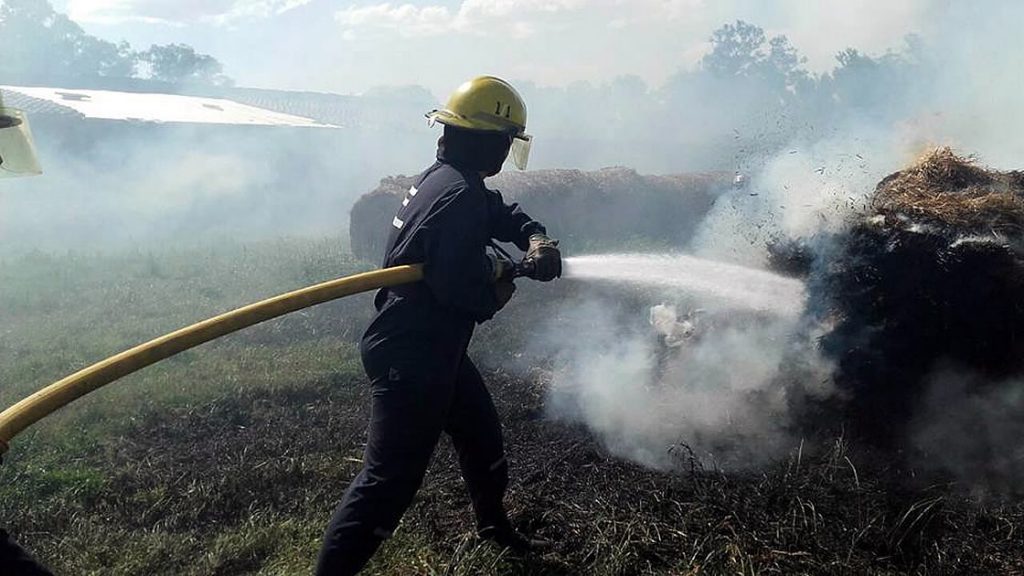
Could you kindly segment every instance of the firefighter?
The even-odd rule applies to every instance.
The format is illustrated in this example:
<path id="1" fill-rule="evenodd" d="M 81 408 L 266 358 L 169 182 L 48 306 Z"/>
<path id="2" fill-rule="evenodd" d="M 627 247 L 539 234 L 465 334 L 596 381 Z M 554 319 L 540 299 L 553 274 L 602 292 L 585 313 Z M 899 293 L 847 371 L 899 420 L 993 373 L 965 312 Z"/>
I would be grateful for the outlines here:
<path id="1" fill-rule="evenodd" d="M 16 176 L 32 175 L 41 173 L 35 152 L 27 117 L 19 110 L 5 107 L 0 96 L 0 178 Z M 5 530 L 0 529 L 0 574 L 15 576 L 52 576 L 51 572 L 42 566 L 14 541 Z"/>
<path id="2" fill-rule="evenodd" d="M 362 469 L 349 486 L 327 527 L 318 561 L 317 575 L 355 575 L 396 528 L 420 485 L 442 432 L 451 437 L 474 509 L 479 537 L 523 554 L 542 543 L 525 538 L 512 527 L 502 503 L 509 477 L 499 419 L 487 387 L 466 352 L 476 324 L 490 320 L 512 297 L 515 287 L 508 275 L 509 264 L 485 251 L 492 239 L 515 244 L 527 253 L 524 259 L 536 280 L 549 281 L 561 276 L 561 258 L 556 242 L 548 238 L 545 227 L 485 186 L 484 179 L 499 173 L 509 155 L 519 169 L 526 169 L 531 138 L 526 133 L 526 107 L 521 97 L 509 83 L 494 77 L 478 77 L 457 88 L 443 109 L 430 112 L 427 118 L 444 126 L 434 164 L 417 177 L 392 220 L 384 267 L 424 262 L 424 281 L 380 290 L 375 297 L 376 315 L 361 340 L 362 361 L 371 385 L 371 416 Z"/>

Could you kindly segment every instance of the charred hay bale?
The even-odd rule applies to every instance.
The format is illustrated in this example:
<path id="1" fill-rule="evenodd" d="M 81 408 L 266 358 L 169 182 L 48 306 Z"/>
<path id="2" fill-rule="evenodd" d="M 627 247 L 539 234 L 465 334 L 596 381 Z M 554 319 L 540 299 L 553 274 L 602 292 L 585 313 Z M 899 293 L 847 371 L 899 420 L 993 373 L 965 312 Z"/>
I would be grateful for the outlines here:
<path id="1" fill-rule="evenodd" d="M 934 370 L 945 365 L 965 368 L 994 380 L 1024 373 L 1024 195 L 1024 180 L 1019 172 L 996 173 L 942 148 L 931 153 L 914 166 L 883 179 L 877 187 L 868 214 L 835 240 L 810 288 L 835 327 L 821 340 L 822 350 L 837 363 L 836 384 L 848 394 L 851 421 L 869 438 L 886 442 L 896 439 L 910 420 Z"/>
<path id="2" fill-rule="evenodd" d="M 590 172 L 575 170 L 546 170 L 526 172 L 504 172 L 488 181 L 488 186 L 501 191 L 507 202 L 517 202 L 532 216 L 543 222 L 564 245 L 572 248 L 606 246 L 632 241 L 648 242 L 669 246 L 682 246 L 692 237 L 697 224 L 708 211 L 719 193 L 731 183 L 731 175 L 724 173 L 698 173 L 664 176 L 647 176 L 625 168 L 611 168 Z M 380 260 L 390 227 L 390 223 L 413 179 L 409 176 L 384 179 L 378 188 L 362 197 L 352 208 L 350 229 L 352 248 L 357 257 L 372 260 Z"/>

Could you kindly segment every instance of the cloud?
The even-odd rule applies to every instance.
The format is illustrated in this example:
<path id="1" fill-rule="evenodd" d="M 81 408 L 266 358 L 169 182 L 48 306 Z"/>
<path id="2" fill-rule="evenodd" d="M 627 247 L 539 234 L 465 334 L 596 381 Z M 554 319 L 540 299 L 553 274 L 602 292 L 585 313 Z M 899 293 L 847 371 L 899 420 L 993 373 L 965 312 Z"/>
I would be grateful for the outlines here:
<path id="1" fill-rule="evenodd" d="M 376 29 L 387 31 L 394 31 L 405 37 L 425 37 L 441 35 L 456 30 L 455 15 L 445 6 L 431 6 L 419 7 L 409 4 L 393 5 L 389 2 L 377 5 L 360 7 L 351 7 L 338 11 L 335 15 L 336 19 L 352 38 L 356 30 Z"/>
<path id="2" fill-rule="evenodd" d="M 706 52 L 713 29 L 740 19 L 762 27 L 771 35 L 786 34 L 815 71 L 827 71 L 835 65 L 835 54 L 852 45 L 871 55 L 902 47 L 904 33 L 924 33 L 925 17 L 936 0 L 911 0 L 894 4 L 885 0 L 850 0 L 850 5 L 831 12 L 821 7 L 811 7 L 803 0 L 780 0 L 769 5 L 751 0 L 491 0 L 361 0 L 334 10 L 334 22 L 340 29 L 339 37 L 356 49 L 371 51 L 388 64 L 379 69 L 400 70 L 403 78 L 416 76 L 424 63 L 409 55 L 441 52 L 453 55 L 446 69 L 460 67 L 465 70 L 501 69 L 504 74 L 546 85 L 567 85 L 577 81 L 602 82 L 623 74 L 636 74 L 652 85 L 660 85 L 677 72 L 694 68 Z M 435 71 L 425 81 L 431 89 L 443 91 L 455 80 Z M 361 73 L 355 71 L 345 77 L 350 81 Z M 361 61 L 339 65 L 361 66 Z M 396 52 L 404 54 L 401 58 L 390 56 Z"/>
<path id="3" fill-rule="evenodd" d="M 605 22 L 604 26 L 619 28 L 653 17 L 679 18 L 689 9 L 699 7 L 704 0 L 463 0 L 455 10 L 443 5 L 418 6 L 413 4 L 388 2 L 371 5 L 353 6 L 335 12 L 335 19 L 345 29 L 346 37 L 353 39 L 363 34 L 377 32 L 396 33 L 403 37 L 430 37 L 444 34 L 475 35 L 504 34 L 513 38 L 531 37 L 546 28 L 563 28 L 572 24 L 582 24 L 581 20 Z"/>
<path id="4" fill-rule="evenodd" d="M 901 46 L 906 35 L 926 33 L 930 20 L 943 15 L 942 5 L 934 0 L 904 0 L 896 3 L 879 0 L 844 0 L 840 2 L 818 2 L 788 1 L 780 2 L 774 11 L 764 19 L 775 22 L 760 22 L 774 34 L 786 34 L 808 59 L 808 67 L 819 70 L 828 69 L 835 65 L 835 54 L 844 48 L 853 46 L 869 53 L 878 53 Z"/>
<path id="5" fill-rule="evenodd" d="M 68 0 L 67 13 L 74 21 L 90 23 L 113 24 L 128 22 L 160 23 L 178 26 L 203 23 L 218 25 L 227 25 L 247 20 L 274 17 L 306 4 L 313 0 Z"/>

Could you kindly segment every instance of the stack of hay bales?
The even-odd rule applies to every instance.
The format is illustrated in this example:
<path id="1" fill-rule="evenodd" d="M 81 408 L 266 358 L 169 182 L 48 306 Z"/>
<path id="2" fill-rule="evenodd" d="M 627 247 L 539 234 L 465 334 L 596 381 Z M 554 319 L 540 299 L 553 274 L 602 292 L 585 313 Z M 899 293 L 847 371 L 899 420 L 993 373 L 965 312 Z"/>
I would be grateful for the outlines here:
<path id="1" fill-rule="evenodd" d="M 837 362 L 836 383 L 848 395 L 853 423 L 869 438 L 885 441 L 896 440 L 912 417 L 935 371 L 952 367 L 985 376 L 978 381 L 993 381 L 1024 373 L 1024 173 L 991 171 L 946 149 L 933 150 L 913 166 L 883 179 L 877 187 L 867 214 L 834 240 L 818 264 L 809 284 L 816 311 L 834 327 L 821 341 L 823 350 Z"/>
<path id="2" fill-rule="evenodd" d="M 487 181 L 489 187 L 501 191 L 506 202 L 518 202 L 528 214 L 543 222 L 568 251 L 616 247 L 624 245 L 642 246 L 682 247 L 690 240 L 698 223 L 709 210 L 719 194 L 731 185 L 732 175 L 725 173 L 696 173 L 667 176 L 647 176 L 625 168 L 611 168 L 590 172 L 575 170 L 507 171 Z M 405 193 L 414 181 L 414 177 L 392 177 L 383 179 L 379 187 L 358 200 L 351 211 L 350 230 L 352 249 L 357 257 L 374 261 L 382 257 L 391 221 Z"/>

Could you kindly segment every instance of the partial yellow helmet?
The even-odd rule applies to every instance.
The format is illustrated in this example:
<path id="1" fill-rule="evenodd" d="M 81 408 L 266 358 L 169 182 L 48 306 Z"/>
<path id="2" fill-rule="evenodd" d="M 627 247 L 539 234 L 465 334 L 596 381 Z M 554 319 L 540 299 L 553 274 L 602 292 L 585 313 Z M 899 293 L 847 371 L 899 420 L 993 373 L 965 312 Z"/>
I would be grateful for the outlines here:
<path id="1" fill-rule="evenodd" d="M 2 96 L 0 96 L 0 178 L 14 176 L 36 175 L 41 173 L 27 117 L 22 111 L 4 106 Z"/>
<path id="2" fill-rule="evenodd" d="M 515 165 L 521 170 L 525 170 L 528 162 L 532 137 L 526 134 L 527 111 L 525 103 L 521 96 L 508 82 L 494 76 L 481 76 L 461 84 L 449 98 L 444 109 L 430 111 L 426 117 L 431 121 L 454 127 L 470 130 L 507 133 L 514 137 L 511 153 Z"/>
<path id="3" fill-rule="evenodd" d="M 507 81 L 491 76 L 481 76 L 464 83 L 453 92 L 443 109 L 430 111 L 427 115 L 428 119 L 447 125 L 471 130 L 509 132 L 516 134 L 524 132 L 526 127 L 527 113 L 525 104 L 521 96 Z"/>

